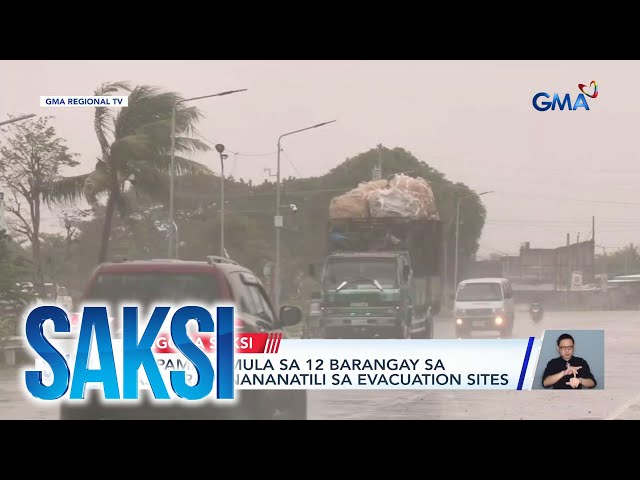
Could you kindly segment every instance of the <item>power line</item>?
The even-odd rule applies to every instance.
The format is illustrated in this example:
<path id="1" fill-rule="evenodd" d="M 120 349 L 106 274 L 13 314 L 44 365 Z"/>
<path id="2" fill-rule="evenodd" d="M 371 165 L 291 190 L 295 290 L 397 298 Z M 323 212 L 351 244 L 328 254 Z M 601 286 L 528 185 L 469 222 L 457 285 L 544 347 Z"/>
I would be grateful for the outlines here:
<path id="1" fill-rule="evenodd" d="M 248 154 L 236 152 L 230 149 L 225 146 L 225 151 L 229 151 L 228 152 L 238 156 L 251 157 L 264 157 L 273 155 L 277 154 L 277 150 L 276 152 L 257 154 Z M 215 143 L 207 138 L 201 135 L 199 136 L 205 141 L 209 143 L 210 145 L 215 146 Z"/>
<path id="2" fill-rule="evenodd" d="M 485 223 L 494 223 L 535 224 L 551 224 L 574 225 L 580 225 L 578 226 L 586 225 L 592 222 L 585 220 L 584 221 L 578 220 L 554 220 L 550 219 L 546 220 L 538 219 L 491 219 L 486 219 Z M 640 225 L 640 219 L 633 219 L 631 220 L 600 220 L 599 223 L 617 226 L 634 225 Z"/>
<path id="3" fill-rule="evenodd" d="M 554 200 L 561 201 L 571 201 L 589 203 L 604 204 L 627 205 L 640 205 L 640 202 L 623 202 L 619 201 L 578 199 L 569 197 L 565 197 L 545 196 L 524 194 L 519 192 L 513 192 L 498 190 L 496 190 L 495 193 L 499 193 L 512 195 L 519 196 L 527 198 L 544 199 Z"/>
<path id="4" fill-rule="evenodd" d="M 290 159 L 284 150 L 283 148 L 282 151 L 282 152 L 287 160 L 296 172 L 300 178 L 302 175 L 297 168 Z"/>
<path id="5" fill-rule="evenodd" d="M 352 189 L 352 187 L 337 189 L 319 189 L 283 191 L 283 195 L 293 195 L 317 193 L 323 193 L 346 192 Z M 248 199 L 262 197 L 275 197 L 277 193 L 273 192 L 267 193 L 246 194 L 238 195 L 225 195 L 225 199 Z M 182 192 L 176 192 L 175 194 L 176 198 L 195 199 L 211 199 L 213 194 L 202 194 Z"/>
<path id="6" fill-rule="evenodd" d="M 479 248 L 486 251 L 487 252 L 495 254 L 498 254 L 502 256 L 511 256 L 511 254 L 506 253 L 499 250 L 487 247 L 485 247 L 481 245 L 479 245 Z"/>
<path id="7" fill-rule="evenodd" d="M 271 156 L 277 154 L 277 151 L 275 152 L 260 154 L 247 154 L 235 152 L 231 150 L 227 149 L 226 150 L 235 155 L 247 157 L 262 157 Z"/>
<path id="8" fill-rule="evenodd" d="M 237 162 L 237 157 L 238 155 L 234 153 L 233 160 L 233 162 L 231 170 L 229 174 L 231 176 L 233 176 L 236 170 Z"/>
<path id="9" fill-rule="evenodd" d="M 511 255 L 511 254 L 494 248 L 482 246 L 483 245 L 479 245 L 479 247 L 489 251 L 491 251 L 507 256 Z"/>

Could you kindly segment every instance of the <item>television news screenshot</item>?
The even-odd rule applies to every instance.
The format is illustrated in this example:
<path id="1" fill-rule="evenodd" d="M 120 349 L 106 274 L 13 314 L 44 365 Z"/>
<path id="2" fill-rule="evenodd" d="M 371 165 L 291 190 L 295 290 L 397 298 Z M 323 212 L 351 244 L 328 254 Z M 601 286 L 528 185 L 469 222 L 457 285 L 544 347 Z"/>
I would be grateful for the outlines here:
<path id="1" fill-rule="evenodd" d="M 631 95 L 640 79 L 639 61 L 239 60 L 160 61 L 0 60 L 0 420 L 640 420 L 640 358 L 637 354 L 640 301 L 640 227 L 636 127 L 640 122 L 640 97 Z"/>

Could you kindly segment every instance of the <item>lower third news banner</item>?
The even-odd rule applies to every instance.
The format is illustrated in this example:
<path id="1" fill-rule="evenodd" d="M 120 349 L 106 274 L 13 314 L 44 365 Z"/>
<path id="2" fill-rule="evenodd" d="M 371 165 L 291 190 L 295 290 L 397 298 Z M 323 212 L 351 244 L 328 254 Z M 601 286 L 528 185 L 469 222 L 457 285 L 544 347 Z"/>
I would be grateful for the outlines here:
<path id="1" fill-rule="evenodd" d="M 533 337 L 521 339 L 423 339 L 400 340 L 392 339 L 289 339 L 278 333 L 236 333 L 233 360 L 233 381 L 235 390 L 278 389 L 315 389 L 338 390 L 390 389 L 507 390 L 531 390 L 540 349 L 540 340 Z M 173 343 L 169 335 L 162 334 L 157 337 L 152 350 L 159 371 L 168 386 L 171 372 L 184 371 L 187 384 L 195 385 L 198 381 L 198 373 L 194 365 Z M 216 362 L 216 337 L 210 334 L 198 334 L 194 341 L 212 362 Z M 146 368 L 139 368 L 139 389 L 149 388 Z M 58 343 L 71 366 L 75 363 L 74 347 L 64 347 Z M 51 371 L 42 359 L 36 359 L 36 369 L 43 371 L 46 384 Z M 95 350 L 90 356 L 89 368 L 101 369 Z M 115 365 L 119 364 L 122 350 L 114 343 Z M 102 388 L 98 383 L 86 388 Z"/>
<path id="2" fill-rule="evenodd" d="M 384 339 L 289 339 L 275 340 L 276 346 L 266 345 L 265 353 L 243 353 L 236 351 L 234 372 L 236 389 L 399 389 L 477 389 L 530 390 L 540 349 L 540 341 L 533 337 L 522 339 L 418 339 L 406 340 Z"/>

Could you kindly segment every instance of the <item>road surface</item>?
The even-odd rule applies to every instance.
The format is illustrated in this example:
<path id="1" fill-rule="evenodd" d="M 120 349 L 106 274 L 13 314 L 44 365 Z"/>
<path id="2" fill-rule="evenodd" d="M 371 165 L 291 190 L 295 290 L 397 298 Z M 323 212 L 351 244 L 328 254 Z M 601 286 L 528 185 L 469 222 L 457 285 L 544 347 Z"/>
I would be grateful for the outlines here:
<path id="1" fill-rule="evenodd" d="M 514 327 L 514 338 L 541 337 L 543 329 L 605 329 L 605 390 L 553 391 L 347 391 L 311 391 L 309 395 L 309 419 L 640 419 L 640 313 L 636 311 L 589 312 L 546 312 L 545 318 L 537 325 L 530 320 L 526 311 L 520 311 Z M 51 405 L 33 402 L 25 393 L 16 369 L 0 368 L 0 419 L 57 419 L 57 408 Z M 436 321 L 434 333 L 436 338 L 454 338 L 454 331 L 451 321 L 443 318 Z"/>
<path id="2" fill-rule="evenodd" d="M 605 329 L 605 390 L 555 391 L 551 390 L 507 391 L 318 391 L 312 392 L 309 404 L 309 417 L 315 419 L 575 419 L 640 419 L 640 323 L 640 311 L 576 312 L 545 312 L 545 318 L 537 324 L 531 321 L 526 310 L 519 310 L 514 327 L 513 338 L 541 337 L 544 330 Z M 436 338 L 455 338 L 453 324 L 449 319 L 440 319 L 436 322 L 434 334 Z"/>

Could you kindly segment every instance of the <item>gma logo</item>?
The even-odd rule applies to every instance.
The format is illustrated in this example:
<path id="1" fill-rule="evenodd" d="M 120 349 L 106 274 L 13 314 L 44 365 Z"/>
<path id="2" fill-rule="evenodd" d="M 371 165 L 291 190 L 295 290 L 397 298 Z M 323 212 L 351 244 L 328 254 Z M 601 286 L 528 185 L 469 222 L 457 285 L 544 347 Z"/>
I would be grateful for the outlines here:
<path id="1" fill-rule="evenodd" d="M 551 101 L 547 100 L 552 96 L 545 92 L 540 92 L 533 96 L 532 104 L 534 108 L 539 111 L 555 110 L 557 105 L 559 110 L 564 110 L 566 106 L 570 111 L 574 111 L 579 108 L 583 108 L 589 112 L 590 108 L 584 94 L 581 93 L 577 95 L 575 102 L 573 102 L 569 93 L 565 94 L 563 99 L 561 101 L 559 94 L 555 93 Z"/>

